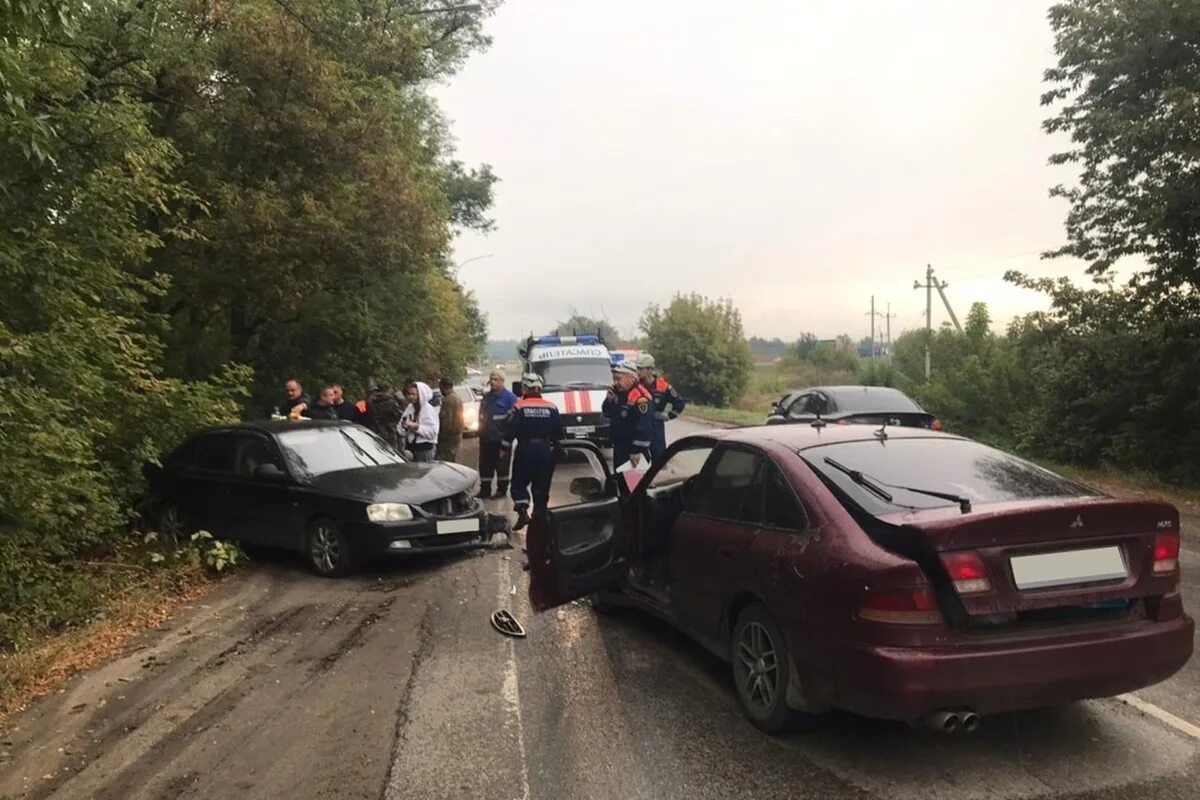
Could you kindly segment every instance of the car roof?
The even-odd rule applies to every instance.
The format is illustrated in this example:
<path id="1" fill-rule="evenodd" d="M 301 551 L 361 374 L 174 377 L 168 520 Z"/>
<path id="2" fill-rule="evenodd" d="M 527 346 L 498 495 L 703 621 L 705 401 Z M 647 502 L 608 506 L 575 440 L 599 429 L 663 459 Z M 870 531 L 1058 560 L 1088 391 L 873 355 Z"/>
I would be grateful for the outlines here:
<path id="1" fill-rule="evenodd" d="M 214 426 L 197 431 L 197 435 L 215 432 L 245 430 L 275 434 L 291 430 L 299 430 L 346 427 L 355 424 L 349 421 L 339 420 L 318 420 L 305 418 L 297 420 L 252 420 L 234 424 Z"/>
<path id="2" fill-rule="evenodd" d="M 824 445 L 863 441 L 877 441 L 876 433 L 879 429 L 873 426 L 861 425 L 839 425 L 830 423 L 823 426 L 814 426 L 810 424 L 777 425 L 715 430 L 710 432 L 692 434 L 687 437 L 714 438 L 724 442 L 748 444 L 758 446 L 776 444 L 797 452 Z M 903 439 L 965 440 L 965 437 L 919 428 L 896 426 L 890 426 L 885 429 L 888 440 Z"/>

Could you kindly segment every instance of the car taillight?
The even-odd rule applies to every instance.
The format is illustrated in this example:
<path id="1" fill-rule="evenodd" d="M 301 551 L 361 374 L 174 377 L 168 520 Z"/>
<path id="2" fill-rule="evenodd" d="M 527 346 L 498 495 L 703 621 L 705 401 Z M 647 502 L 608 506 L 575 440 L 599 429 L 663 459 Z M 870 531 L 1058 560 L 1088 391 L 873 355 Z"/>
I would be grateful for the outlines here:
<path id="1" fill-rule="evenodd" d="M 941 559 L 957 592 L 961 595 L 986 592 L 991 591 L 991 585 L 987 570 L 980 555 L 975 552 L 954 552 L 941 554 Z"/>
<path id="2" fill-rule="evenodd" d="M 859 614 L 861 619 L 879 622 L 898 624 L 941 624 L 943 620 L 932 589 L 925 588 L 897 591 L 870 591 L 865 595 Z"/>
<path id="3" fill-rule="evenodd" d="M 943 427 L 943 422 L 939 419 L 934 419 L 931 424 L 931 429 L 935 431 L 941 431 Z"/>
<path id="4" fill-rule="evenodd" d="M 1154 554 L 1153 573 L 1171 573 L 1177 569 L 1180 549 L 1180 539 L 1178 535 L 1159 535 L 1155 537 L 1154 548 Z"/>
<path id="5" fill-rule="evenodd" d="M 849 423 L 847 419 L 843 418 L 844 419 L 839 419 L 837 424 L 840 425 L 848 425 Z"/>

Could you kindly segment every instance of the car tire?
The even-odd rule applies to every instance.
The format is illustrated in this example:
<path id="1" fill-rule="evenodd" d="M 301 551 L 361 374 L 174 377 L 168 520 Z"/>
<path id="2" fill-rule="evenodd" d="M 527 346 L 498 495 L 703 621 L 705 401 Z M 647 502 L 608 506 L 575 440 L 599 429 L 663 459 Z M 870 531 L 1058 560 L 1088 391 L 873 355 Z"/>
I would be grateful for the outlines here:
<path id="1" fill-rule="evenodd" d="M 165 547 L 174 550 L 186 543 L 191 533 L 191 529 L 181 508 L 176 502 L 168 500 L 159 505 L 155 519 L 155 531 Z"/>
<path id="2" fill-rule="evenodd" d="M 787 731 L 794 715 L 787 702 L 788 690 L 791 677 L 791 657 L 782 633 L 766 609 L 759 604 L 753 603 L 742 610 L 736 620 L 730 645 L 731 667 L 735 688 L 744 713 L 755 726 L 768 733 L 776 734 Z"/>
<path id="3" fill-rule="evenodd" d="M 349 574 L 353 568 L 352 557 L 347 537 L 333 520 L 326 518 L 319 518 L 310 523 L 306 539 L 305 555 L 310 567 L 321 577 L 342 577 Z"/>

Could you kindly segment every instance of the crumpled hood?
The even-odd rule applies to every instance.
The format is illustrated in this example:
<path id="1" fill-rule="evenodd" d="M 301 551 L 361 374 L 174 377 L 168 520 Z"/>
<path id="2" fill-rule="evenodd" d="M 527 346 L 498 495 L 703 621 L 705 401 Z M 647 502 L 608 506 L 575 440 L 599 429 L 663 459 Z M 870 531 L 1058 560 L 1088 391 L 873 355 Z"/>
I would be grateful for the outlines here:
<path id="1" fill-rule="evenodd" d="M 318 491 L 371 503 L 393 502 L 417 505 L 472 490 L 478 477 L 477 471 L 461 465 L 440 462 L 428 463 L 408 462 L 350 469 L 319 475 L 310 480 L 310 486 Z"/>

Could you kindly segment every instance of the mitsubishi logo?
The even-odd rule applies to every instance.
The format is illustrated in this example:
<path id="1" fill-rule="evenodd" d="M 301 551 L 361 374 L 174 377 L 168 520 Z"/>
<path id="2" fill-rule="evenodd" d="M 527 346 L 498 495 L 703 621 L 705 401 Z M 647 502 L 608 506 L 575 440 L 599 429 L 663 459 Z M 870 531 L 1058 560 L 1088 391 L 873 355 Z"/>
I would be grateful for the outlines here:
<path id="1" fill-rule="evenodd" d="M 1068 526 L 1073 529 L 1082 528 L 1084 525 L 1081 515 L 1077 515 L 1074 521 Z"/>
<path id="2" fill-rule="evenodd" d="M 582 415 L 577 415 L 577 422 L 583 422 L 583 418 L 584 419 Z"/>

